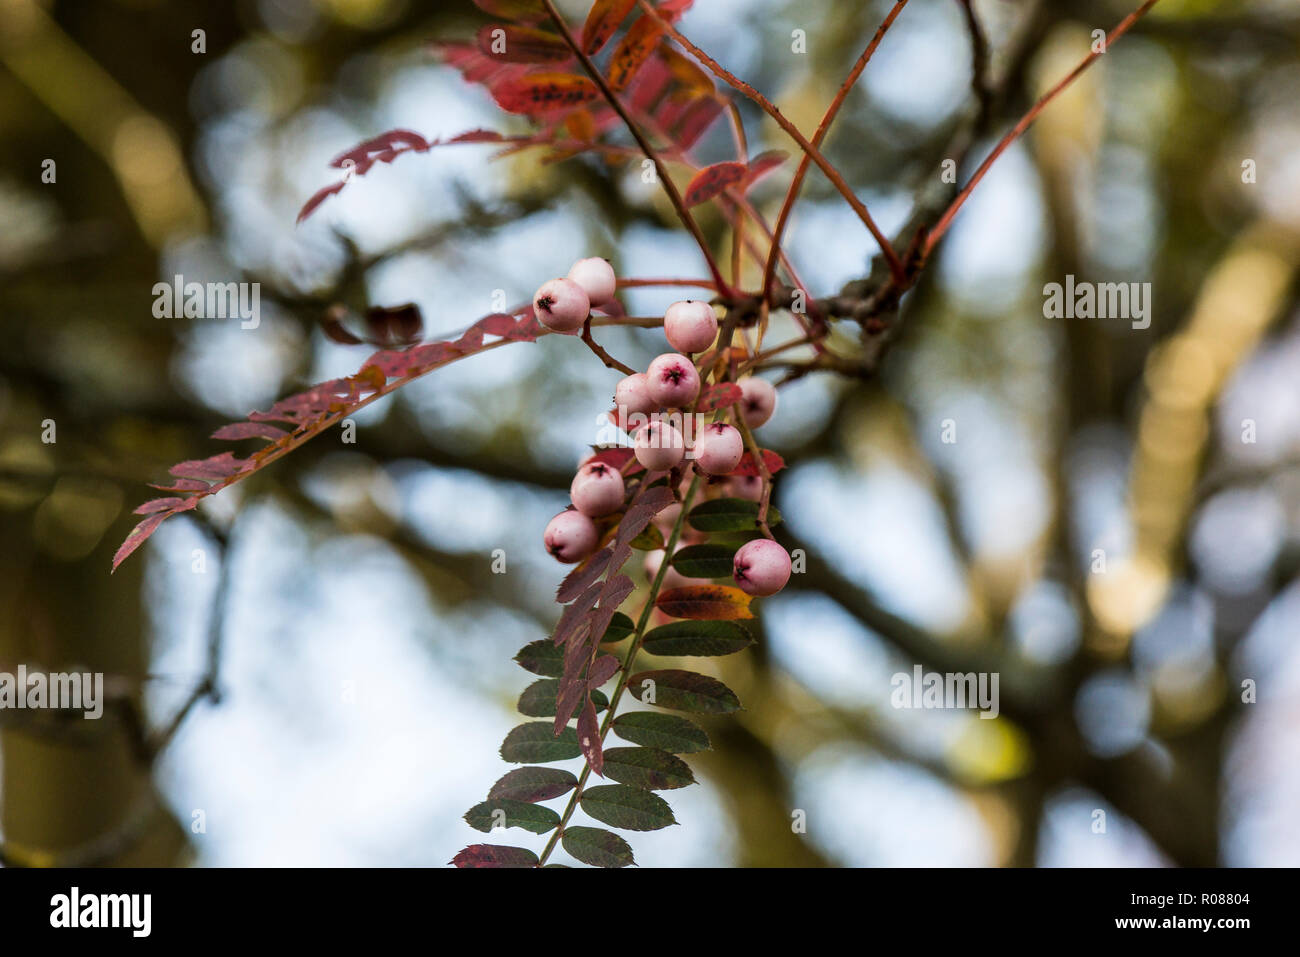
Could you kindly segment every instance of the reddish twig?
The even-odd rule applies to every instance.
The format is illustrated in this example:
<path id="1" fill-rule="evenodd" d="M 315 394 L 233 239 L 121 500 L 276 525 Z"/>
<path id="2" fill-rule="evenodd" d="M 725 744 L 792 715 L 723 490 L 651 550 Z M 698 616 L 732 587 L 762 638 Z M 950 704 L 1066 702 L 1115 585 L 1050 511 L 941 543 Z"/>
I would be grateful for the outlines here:
<path id="1" fill-rule="evenodd" d="M 854 210 L 875 239 L 887 261 L 896 281 L 901 285 L 905 279 L 904 268 L 892 246 L 876 224 L 864 204 L 854 193 L 842 176 L 791 122 L 769 100 L 747 83 L 733 75 L 687 38 L 645 0 L 637 0 L 645 14 L 655 20 L 664 31 L 716 76 L 750 99 L 766 112 L 791 137 L 827 177 Z M 544 0 L 548 5 L 552 0 Z"/>
<path id="2" fill-rule="evenodd" d="M 620 371 L 625 375 L 634 375 L 637 371 L 616 359 L 597 343 L 591 333 L 592 320 L 590 315 L 583 326 L 581 336 L 582 340 L 598 358 L 602 360 L 606 367 Z"/>
<path id="3" fill-rule="evenodd" d="M 840 86 L 834 99 L 828 108 L 811 141 L 812 145 L 819 148 L 824 140 L 834 119 L 887 31 L 908 0 L 898 0 L 895 4 Z M 811 154 L 805 153 L 800 162 L 786 195 L 774 228 L 772 243 L 765 269 L 761 288 L 765 296 L 770 289 L 775 275 L 777 258 L 781 251 L 780 243 L 796 200 L 811 162 Z M 811 296 L 810 291 L 804 288 L 805 295 Z"/>
<path id="4" fill-rule="evenodd" d="M 1127 16 L 1107 35 L 1102 51 L 1092 51 L 1065 77 L 1042 96 L 1003 138 L 984 161 L 929 232 L 924 244 L 922 260 L 928 259 L 930 253 L 950 227 L 955 217 L 971 194 L 993 164 L 1032 124 L 1045 107 L 1066 88 L 1135 24 L 1142 16 L 1160 0 L 1146 0 L 1135 11 Z"/>

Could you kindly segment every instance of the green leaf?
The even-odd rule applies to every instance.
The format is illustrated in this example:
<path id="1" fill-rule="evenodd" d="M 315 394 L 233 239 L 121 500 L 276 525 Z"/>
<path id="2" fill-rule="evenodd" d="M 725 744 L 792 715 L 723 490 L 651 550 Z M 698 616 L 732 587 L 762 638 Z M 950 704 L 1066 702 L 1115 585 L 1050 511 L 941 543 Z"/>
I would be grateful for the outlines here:
<path id="1" fill-rule="evenodd" d="M 698 656 L 717 656 L 735 653 L 753 644 L 753 638 L 743 627 L 731 621 L 683 620 L 656 628 L 647 633 L 643 640 L 643 651 L 653 655 Z"/>
<path id="2" fill-rule="evenodd" d="M 760 505 L 756 502 L 737 498 L 723 498 L 704 502 L 692 509 L 688 516 L 688 523 L 697 530 L 711 532 L 754 531 L 758 529 L 757 517 Z M 780 512 L 774 507 L 769 507 L 767 520 L 769 527 L 777 525 L 781 520 Z"/>
<path id="3" fill-rule="evenodd" d="M 631 848 L 623 838 L 611 832 L 602 829 L 580 826 L 569 826 L 564 832 L 561 843 L 565 851 L 580 862 L 597 867 L 624 867 L 635 863 Z"/>
<path id="4" fill-rule="evenodd" d="M 707 733 L 688 719 L 675 715 L 634 711 L 621 714 L 613 720 L 612 729 L 621 739 L 645 746 L 681 754 L 709 750 L 711 746 Z"/>
<path id="5" fill-rule="evenodd" d="M 553 762 L 577 757 L 581 752 L 575 730 L 571 727 L 565 727 L 559 736 L 554 735 L 551 722 L 530 722 L 518 726 L 509 732 L 500 749 L 501 756 L 506 762 L 528 764 Z"/>
<path id="6" fill-rule="evenodd" d="M 671 669 L 642 672 L 631 676 L 627 688 L 636 698 L 644 703 L 674 710 L 702 713 L 730 713 L 741 709 L 736 695 L 721 682 L 708 676 L 682 670 Z"/>
<path id="7" fill-rule="evenodd" d="M 664 547 L 664 541 L 662 533 L 653 523 L 645 527 L 641 532 L 628 543 L 632 548 L 645 551 L 660 549 Z"/>
<path id="8" fill-rule="evenodd" d="M 731 577 L 733 573 L 735 549 L 722 545 L 712 544 L 689 545 L 680 549 L 671 557 L 670 565 L 686 578 L 714 579 Z"/>
<path id="9" fill-rule="evenodd" d="M 676 789 L 695 783 L 690 767 L 678 757 L 663 750 L 643 747 L 607 749 L 604 753 L 604 776 L 620 783 L 648 790 Z"/>
<path id="10" fill-rule="evenodd" d="M 602 643 L 610 643 L 619 641 L 629 636 L 635 629 L 635 625 L 628 615 L 621 612 L 615 612 L 601 640 Z"/>
<path id="11" fill-rule="evenodd" d="M 565 794 L 577 785 L 577 778 L 570 772 L 564 769 L 540 767 L 523 767 L 508 772 L 493 785 L 488 795 L 490 799 L 504 799 L 529 802 L 545 801 Z"/>
<path id="12" fill-rule="evenodd" d="M 465 821 L 475 829 L 484 832 L 491 832 L 497 827 L 519 827 L 537 834 L 548 833 L 560 823 L 560 814 L 549 808 L 538 804 L 508 799 L 492 799 L 473 806 L 464 816 Z"/>
<path id="13" fill-rule="evenodd" d="M 526 644 L 517 654 L 514 659 L 525 670 L 544 677 L 559 678 L 563 673 L 563 647 L 557 646 L 548 637 Z"/>
<path id="14" fill-rule="evenodd" d="M 583 811 L 593 818 L 611 826 L 629 830 L 646 831 L 659 829 L 676 823 L 669 805 L 659 796 L 647 791 L 621 784 L 591 787 L 583 792 L 580 802 Z"/>
<path id="15" fill-rule="evenodd" d="M 543 678 L 529 685 L 520 696 L 517 707 L 521 714 L 531 717 L 556 717 L 557 700 L 560 681 L 552 678 Z M 598 713 L 608 708 L 608 699 L 600 690 L 593 690 L 590 695 Z"/>
<path id="16" fill-rule="evenodd" d="M 535 853 L 525 848 L 480 844 L 476 844 L 465 848 L 457 854 L 451 863 L 458 868 L 518 868 L 535 867 L 539 862 Z"/>

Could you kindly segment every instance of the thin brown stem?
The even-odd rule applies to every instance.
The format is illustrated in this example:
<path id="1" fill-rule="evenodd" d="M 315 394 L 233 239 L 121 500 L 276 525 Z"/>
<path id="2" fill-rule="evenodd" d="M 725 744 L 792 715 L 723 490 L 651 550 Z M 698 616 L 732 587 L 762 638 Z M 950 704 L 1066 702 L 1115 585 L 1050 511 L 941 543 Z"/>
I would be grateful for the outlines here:
<path id="1" fill-rule="evenodd" d="M 1137 9 L 1122 20 L 1107 36 L 1101 51 L 1093 50 L 1066 76 L 1043 95 L 1001 140 L 958 194 L 942 216 L 929 232 L 924 244 L 922 260 L 926 258 L 948 230 L 958 212 L 994 163 L 1032 124 L 1045 107 L 1070 85 L 1160 0 L 1146 0 Z"/>
<path id="2" fill-rule="evenodd" d="M 892 8 L 840 86 L 833 100 L 823 117 L 811 141 L 814 147 L 820 147 L 849 92 L 856 83 L 886 33 L 908 0 L 898 0 Z M 800 162 L 786 195 L 773 231 L 772 245 L 765 268 L 762 286 L 765 294 L 770 290 L 775 274 L 777 258 L 781 250 L 781 240 L 811 162 L 811 154 L 805 153 Z M 804 288 L 805 295 L 811 295 L 810 291 Z"/>
<path id="3" fill-rule="evenodd" d="M 854 193 L 842 176 L 793 124 L 769 100 L 747 83 L 734 76 L 688 39 L 645 0 L 638 0 L 644 13 L 656 21 L 663 30 L 716 76 L 750 99 L 766 112 L 800 147 L 822 171 L 854 210 L 875 239 L 887 261 L 896 281 L 901 284 L 905 277 L 903 266 L 892 246 L 876 224 L 864 204 Z M 552 0 L 543 0 L 549 5 Z"/>
<path id="4" fill-rule="evenodd" d="M 591 333 L 592 319 L 590 315 L 584 323 L 581 338 L 595 355 L 602 360 L 606 367 L 620 371 L 627 375 L 634 375 L 637 371 L 616 359 L 597 343 Z"/>
<path id="5" fill-rule="evenodd" d="M 574 38 L 566 22 L 556 8 L 552 0 L 540 0 L 562 37 L 606 100 L 620 117 L 646 156 L 655 167 L 657 175 L 679 218 L 698 244 L 719 291 L 731 291 L 718 266 L 698 224 L 685 205 L 679 191 L 673 182 L 656 151 L 633 120 L 599 69 Z"/>

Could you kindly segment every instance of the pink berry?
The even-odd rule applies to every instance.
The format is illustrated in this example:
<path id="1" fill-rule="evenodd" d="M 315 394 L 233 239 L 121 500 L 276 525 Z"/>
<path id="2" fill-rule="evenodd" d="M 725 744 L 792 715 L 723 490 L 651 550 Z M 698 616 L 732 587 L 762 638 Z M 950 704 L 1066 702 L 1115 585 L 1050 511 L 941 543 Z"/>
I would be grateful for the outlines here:
<path id="1" fill-rule="evenodd" d="M 760 427 L 771 418 L 775 411 L 777 403 L 776 389 L 766 380 L 755 377 L 745 377 L 738 382 L 743 394 L 741 408 L 745 424 L 752 428 Z"/>
<path id="2" fill-rule="evenodd" d="M 639 414 L 647 415 L 659 409 L 657 403 L 650 397 L 647 387 L 647 377 L 645 373 L 636 373 L 622 378 L 616 387 L 614 399 L 617 407 L 628 415 Z"/>
<path id="3" fill-rule="evenodd" d="M 539 322 L 550 330 L 569 333 L 582 327 L 590 312 L 590 302 L 584 289 L 571 279 L 562 278 L 549 280 L 538 289 L 533 300 L 534 312 Z"/>
<path id="4" fill-rule="evenodd" d="M 678 353 L 666 353 L 654 359 L 645 373 L 647 381 L 647 391 L 651 399 L 661 406 L 667 408 L 679 408 L 690 404 L 698 396 L 700 385 L 699 377 L 694 365 L 687 359 Z"/>
<path id="5" fill-rule="evenodd" d="M 673 303 L 667 309 L 664 319 L 664 328 L 668 341 L 673 348 L 685 353 L 701 352 L 712 344 L 718 332 L 718 323 L 712 307 L 709 303 L 698 300 L 687 300 Z"/>
<path id="6" fill-rule="evenodd" d="M 592 257 L 579 260 L 575 262 L 566 276 L 583 289 L 592 306 L 601 306 L 611 301 L 614 297 L 617 283 L 615 273 L 611 264 L 605 259 Z"/>
<path id="7" fill-rule="evenodd" d="M 746 543 L 734 554 L 733 577 L 739 587 L 748 594 L 756 596 L 768 596 L 779 592 L 788 582 L 791 572 L 791 558 L 784 548 L 770 539 L 761 538 Z"/>
<path id="8" fill-rule="evenodd" d="M 699 468 L 708 475 L 726 475 L 737 467 L 744 453 L 743 437 L 735 427 L 719 422 L 708 425 L 698 437 L 694 446 L 694 457 Z"/>
<path id="9" fill-rule="evenodd" d="M 657 418 L 638 430 L 635 436 L 635 455 L 639 463 L 649 470 L 660 471 L 671 469 L 680 463 L 684 455 L 684 442 L 680 431 L 673 426 Z"/>
<path id="10" fill-rule="evenodd" d="M 571 499 L 575 508 L 584 515 L 595 518 L 613 513 L 621 509 L 624 497 L 624 482 L 620 472 L 606 463 L 595 462 L 583 466 L 576 475 L 571 485 Z"/>
<path id="11" fill-rule="evenodd" d="M 732 497 L 744 499 L 757 502 L 761 500 L 763 486 L 761 476 L 732 476 L 728 481 L 728 494 Z"/>
<path id="12" fill-rule="evenodd" d="M 572 564 L 580 561 L 594 551 L 599 540 L 599 533 L 591 518 L 575 510 L 567 510 L 558 514 L 548 523 L 544 535 L 544 541 L 547 551 L 561 563 Z"/>

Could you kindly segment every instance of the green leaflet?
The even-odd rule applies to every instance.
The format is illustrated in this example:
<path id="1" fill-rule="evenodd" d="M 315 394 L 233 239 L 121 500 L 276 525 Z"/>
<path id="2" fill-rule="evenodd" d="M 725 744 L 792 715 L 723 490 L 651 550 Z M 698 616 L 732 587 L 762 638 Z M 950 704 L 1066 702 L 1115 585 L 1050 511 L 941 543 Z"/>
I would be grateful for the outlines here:
<path id="1" fill-rule="evenodd" d="M 688 578 L 710 579 L 731 578 L 733 571 L 735 549 L 720 544 L 699 544 L 684 547 L 675 552 L 671 559 L 671 566 L 684 576 Z"/>
<path id="2" fill-rule="evenodd" d="M 620 738 L 641 745 L 681 754 L 709 750 L 711 746 L 707 733 L 691 721 L 680 716 L 650 712 L 627 712 L 615 718 L 611 728 Z"/>
<path id="3" fill-rule="evenodd" d="M 517 706 L 519 712 L 523 715 L 531 717 L 555 717 L 556 712 L 559 681 L 553 678 L 543 678 L 528 686 L 520 696 Z M 608 700 L 604 693 L 596 689 L 591 692 L 591 697 L 598 713 L 608 708 Z"/>
<path id="4" fill-rule="evenodd" d="M 723 498 L 704 502 L 692 509 L 688 516 L 688 523 L 697 530 L 711 532 L 754 531 L 758 530 L 757 518 L 759 509 L 759 503 L 737 498 Z M 782 520 L 779 512 L 774 506 L 769 508 L 767 520 L 769 527 L 777 525 Z"/>
<path id="5" fill-rule="evenodd" d="M 646 831 L 659 829 L 676 823 L 669 804 L 657 795 L 651 792 L 620 784 L 596 786 L 583 792 L 580 802 L 582 810 L 591 817 L 611 826 L 629 830 Z"/>
<path id="6" fill-rule="evenodd" d="M 684 620 L 671 623 L 654 629 L 647 633 L 642 641 L 645 652 L 654 655 L 694 656 L 714 656 L 727 655 L 740 651 L 753 644 L 753 638 L 745 628 L 731 621 L 717 620 Z"/>
<path id="7" fill-rule="evenodd" d="M 631 848 L 623 838 L 611 832 L 602 829 L 580 826 L 569 826 L 564 832 L 561 843 L 564 850 L 580 862 L 597 867 L 621 867 L 630 865 L 635 863 Z"/>
<path id="8" fill-rule="evenodd" d="M 578 757 L 581 752 L 575 730 L 571 727 L 565 727 L 559 736 L 554 735 L 551 722 L 530 722 L 518 726 L 509 732 L 500 749 L 501 756 L 506 762 L 523 764 L 546 763 Z"/>
<path id="9" fill-rule="evenodd" d="M 560 815 L 550 808 L 537 804 L 508 799 L 490 799 L 471 808 L 463 817 L 471 827 L 483 832 L 490 832 L 499 827 L 519 827 L 537 834 L 548 833 L 560 823 Z"/>
<path id="10" fill-rule="evenodd" d="M 736 695 L 720 681 L 707 676 L 682 670 L 670 669 L 642 672 L 632 676 L 627 685 L 628 691 L 644 703 L 674 710 L 702 713 L 730 713 L 741 709 L 740 703 Z"/>
<path id="11" fill-rule="evenodd" d="M 696 782 L 690 768 L 684 761 L 667 751 L 645 747 L 618 748 L 605 749 L 603 771 L 605 777 L 626 785 L 649 790 L 664 790 L 685 787 Z"/>

